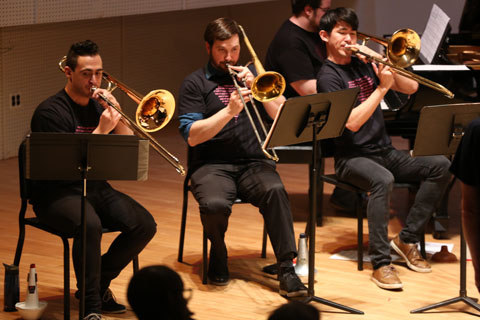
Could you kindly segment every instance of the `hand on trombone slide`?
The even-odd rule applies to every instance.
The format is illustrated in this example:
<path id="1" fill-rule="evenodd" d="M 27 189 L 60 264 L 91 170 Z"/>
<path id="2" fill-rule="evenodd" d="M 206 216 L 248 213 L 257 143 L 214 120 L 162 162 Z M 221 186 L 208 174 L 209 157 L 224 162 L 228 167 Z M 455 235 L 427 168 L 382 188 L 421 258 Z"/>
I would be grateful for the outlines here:
<path id="1" fill-rule="evenodd" d="M 248 67 L 247 68 L 248 64 L 245 66 L 235 66 L 229 65 L 227 64 L 228 69 L 231 74 L 235 74 L 237 80 L 243 82 L 250 89 L 252 85 L 255 78 L 254 76 Z"/>
<path id="2" fill-rule="evenodd" d="M 96 99 L 100 103 L 104 109 L 100 117 L 98 126 L 92 133 L 107 134 L 113 131 L 118 134 L 133 134 L 133 132 L 130 128 L 128 124 L 124 122 L 122 116 L 113 106 L 121 110 L 119 103 L 111 93 L 111 92 L 105 89 L 93 87 L 90 89 L 92 92 L 92 98 Z"/>
<path id="3" fill-rule="evenodd" d="M 364 62 L 366 63 L 372 60 L 367 56 L 378 58 L 376 59 L 378 59 L 382 60 L 387 61 L 387 60 L 384 56 L 368 47 L 364 45 L 360 44 L 353 44 L 351 45 L 346 45 L 345 47 L 354 53 L 360 59 Z M 366 53 L 364 54 L 361 53 Z"/>

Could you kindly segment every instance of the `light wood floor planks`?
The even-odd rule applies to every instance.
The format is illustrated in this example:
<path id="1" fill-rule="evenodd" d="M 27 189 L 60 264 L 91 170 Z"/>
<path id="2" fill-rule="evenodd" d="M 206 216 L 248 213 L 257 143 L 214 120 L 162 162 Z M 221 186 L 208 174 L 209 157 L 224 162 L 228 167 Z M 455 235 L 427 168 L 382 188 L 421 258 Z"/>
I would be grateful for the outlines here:
<path id="1" fill-rule="evenodd" d="M 196 201 L 190 196 L 184 264 L 176 262 L 181 212 L 183 178 L 151 148 L 149 180 L 144 182 L 123 181 L 111 183 L 118 189 L 128 193 L 150 210 L 158 224 L 157 234 L 140 256 L 140 265 L 166 264 L 178 271 L 187 287 L 193 288 L 193 297 L 189 305 L 198 320 L 235 319 L 266 319 L 271 311 L 287 301 L 277 294 L 278 281 L 260 272 L 262 266 L 275 262 L 270 244 L 266 261 L 259 257 L 261 243 L 262 221 L 257 209 L 249 205 L 235 205 L 227 234 L 227 244 L 229 251 L 232 280 L 228 286 L 221 288 L 210 285 L 202 285 L 200 274 L 202 231 Z M 401 262 L 398 267 L 405 288 L 401 291 L 388 291 L 380 289 L 370 280 L 371 266 L 367 263 L 363 272 L 356 271 L 356 262 L 333 260 L 329 258 L 332 253 L 344 248 L 354 248 L 356 241 L 356 219 L 334 211 L 328 204 L 328 196 L 332 191 L 332 187 L 326 186 L 324 207 L 325 211 L 324 226 L 317 228 L 315 265 L 318 271 L 316 275 L 315 294 L 320 297 L 364 311 L 366 315 L 353 315 L 317 303 L 313 303 L 322 313 L 322 319 L 464 319 L 468 319 L 479 313 L 461 303 L 437 309 L 426 314 L 410 314 L 410 310 L 458 296 L 459 292 L 459 263 L 433 263 L 433 273 L 421 274 L 408 270 Z M 26 239 L 20 266 L 20 280 L 21 300 L 25 298 L 27 272 L 30 263 L 36 263 L 40 299 L 49 301 L 49 306 L 43 319 L 62 319 L 63 299 L 62 245 L 59 238 L 27 226 Z M 1 262 L 12 264 L 18 233 L 17 217 L 19 206 L 17 163 L 17 158 L 0 161 L 0 257 Z M 290 197 L 294 214 L 296 237 L 304 231 L 308 213 L 307 180 L 307 165 L 279 164 L 278 168 Z M 449 240 L 436 240 L 428 233 L 426 240 L 454 244 L 454 252 L 459 257 L 459 191 L 456 185 L 450 197 L 449 213 L 450 217 Z M 185 162 L 185 145 L 176 130 L 176 123 L 171 123 L 166 129 L 155 134 L 161 144 Z M 400 230 L 408 194 L 404 191 L 398 191 L 393 198 L 390 228 L 389 232 L 392 237 Z M 133 270 L 128 266 L 112 284 L 113 291 L 120 302 L 126 303 L 126 288 Z M 479 297 L 474 284 L 471 262 L 467 263 L 467 291 L 470 297 Z M 134 319 L 134 314 L 130 311 L 123 315 L 107 316 L 107 319 Z M 0 319 L 19 319 L 19 314 L 0 311 Z M 72 288 L 72 319 L 77 319 L 78 311 Z M 105 235 L 102 247 L 107 248 L 115 235 Z M 0 302 L 3 306 L 3 271 L 0 280 Z M 327 159 L 327 170 L 331 170 L 332 161 Z M 71 286 L 76 287 L 72 268 Z M 365 220 L 365 241 L 368 241 L 368 232 Z M 404 144 L 396 139 L 396 144 Z"/>

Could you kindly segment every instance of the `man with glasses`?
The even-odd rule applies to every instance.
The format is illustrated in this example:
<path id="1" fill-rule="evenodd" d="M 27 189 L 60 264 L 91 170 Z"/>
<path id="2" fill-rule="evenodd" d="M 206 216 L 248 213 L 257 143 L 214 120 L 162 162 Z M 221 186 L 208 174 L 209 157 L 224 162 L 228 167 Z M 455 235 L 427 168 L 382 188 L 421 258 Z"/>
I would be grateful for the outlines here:
<path id="1" fill-rule="evenodd" d="M 319 22 L 324 13 L 330 8 L 331 0 L 291 0 L 292 10 L 292 16 L 284 22 L 276 34 L 269 46 L 265 62 L 266 70 L 278 72 L 283 75 L 286 81 L 286 89 L 284 94 L 286 98 L 297 96 L 302 96 L 316 93 L 316 77 L 319 70 L 325 57 L 325 47 L 319 36 Z"/>

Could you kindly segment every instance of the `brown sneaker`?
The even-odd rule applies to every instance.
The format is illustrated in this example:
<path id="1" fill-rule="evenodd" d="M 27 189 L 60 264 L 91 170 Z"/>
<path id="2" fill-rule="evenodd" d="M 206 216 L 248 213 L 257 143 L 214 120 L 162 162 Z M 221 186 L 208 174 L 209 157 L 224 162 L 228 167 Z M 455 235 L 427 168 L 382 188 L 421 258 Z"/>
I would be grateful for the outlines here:
<path id="1" fill-rule="evenodd" d="M 373 271 L 371 279 L 378 286 L 383 289 L 399 289 L 403 288 L 403 285 L 397 274 L 397 271 L 394 266 L 390 264 L 390 265 L 381 266 L 381 267 Z"/>
<path id="2" fill-rule="evenodd" d="M 409 268 L 417 272 L 427 273 L 432 271 L 431 267 L 428 263 L 420 254 L 417 248 L 417 245 L 415 244 L 404 243 L 397 235 L 390 243 L 391 247 L 405 260 Z"/>

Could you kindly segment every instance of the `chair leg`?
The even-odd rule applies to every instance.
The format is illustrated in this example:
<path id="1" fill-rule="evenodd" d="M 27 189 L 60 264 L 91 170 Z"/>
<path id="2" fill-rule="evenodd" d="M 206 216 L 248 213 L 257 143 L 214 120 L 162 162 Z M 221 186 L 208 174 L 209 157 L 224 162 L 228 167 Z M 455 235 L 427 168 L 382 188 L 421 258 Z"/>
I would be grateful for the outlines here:
<path id="1" fill-rule="evenodd" d="M 134 257 L 132 261 L 133 267 L 133 272 L 134 274 L 138 272 L 139 268 L 139 264 L 138 255 Z"/>
<path id="2" fill-rule="evenodd" d="M 21 220 L 19 223 L 19 238 L 18 238 L 16 250 L 14 259 L 14 263 L 12 263 L 16 266 L 19 266 L 20 261 L 22 252 L 23 251 L 23 247 L 25 235 L 25 225 Z M 22 210 L 24 205 L 22 202 Z"/>
<path id="3" fill-rule="evenodd" d="M 266 228 L 264 223 L 263 232 L 262 241 L 262 245 L 261 258 L 266 258 L 266 254 L 267 240 L 267 233 Z"/>
<path id="4" fill-rule="evenodd" d="M 70 268 L 69 263 L 70 259 L 69 252 L 69 247 L 68 238 L 66 238 L 62 237 L 62 239 L 64 247 L 64 320 L 69 320 L 70 318 Z"/>
<path id="5" fill-rule="evenodd" d="M 420 252 L 421 256 L 425 259 L 427 259 L 427 256 L 425 246 L 426 248 L 425 239 L 425 232 L 423 232 L 420 238 Z"/>
<path id="6" fill-rule="evenodd" d="M 203 254 L 202 261 L 202 282 L 203 284 L 207 284 L 208 264 L 208 242 L 207 237 L 205 232 L 203 232 L 203 249 L 202 256 Z"/>
<path id="7" fill-rule="evenodd" d="M 357 268 L 359 271 L 363 270 L 363 218 L 362 201 L 362 197 L 361 193 L 357 193 L 357 202 L 355 206 L 356 206 L 357 218 Z"/>
<path id="8" fill-rule="evenodd" d="M 185 186 L 184 188 L 183 201 L 182 211 L 181 226 L 179 244 L 178 254 L 177 261 L 179 262 L 183 262 L 183 255 L 184 245 L 185 235 L 186 223 L 188 204 L 188 191 Z"/>

